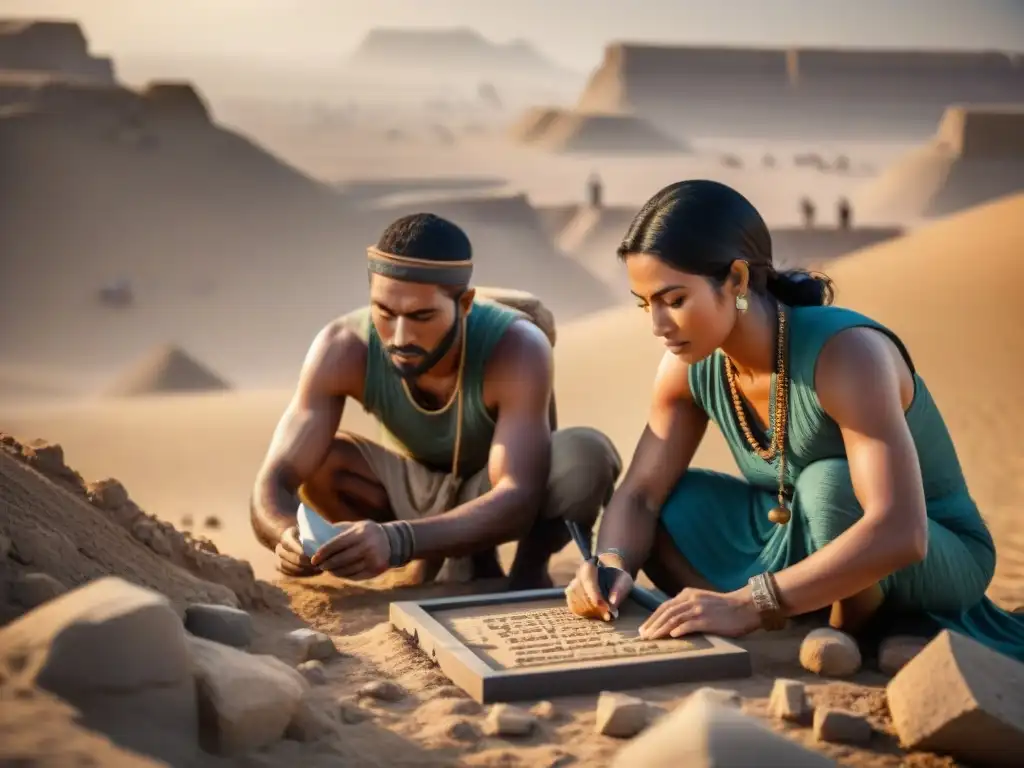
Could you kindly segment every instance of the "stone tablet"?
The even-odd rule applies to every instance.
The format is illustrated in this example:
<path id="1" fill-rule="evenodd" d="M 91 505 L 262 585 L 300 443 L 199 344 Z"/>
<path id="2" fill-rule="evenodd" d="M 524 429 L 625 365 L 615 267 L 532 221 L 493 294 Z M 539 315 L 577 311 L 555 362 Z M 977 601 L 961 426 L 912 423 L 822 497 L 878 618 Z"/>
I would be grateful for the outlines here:
<path id="1" fill-rule="evenodd" d="M 619 617 L 611 622 L 576 617 L 567 609 L 562 589 L 528 591 L 391 603 L 390 619 L 393 626 L 407 635 L 438 663 L 443 673 L 480 703 L 544 698 L 664 684 L 750 676 L 752 667 L 746 650 L 717 636 L 704 635 L 647 642 L 639 638 L 638 628 L 651 612 L 631 599 L 622 604 Z"/>

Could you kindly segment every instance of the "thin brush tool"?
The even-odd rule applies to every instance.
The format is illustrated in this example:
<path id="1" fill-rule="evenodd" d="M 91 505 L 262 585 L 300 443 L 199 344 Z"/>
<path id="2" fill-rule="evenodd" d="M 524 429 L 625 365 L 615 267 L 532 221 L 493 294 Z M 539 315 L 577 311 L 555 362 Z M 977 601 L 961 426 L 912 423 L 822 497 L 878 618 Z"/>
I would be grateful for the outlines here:
<path id="1" fill-rule="evenodd" d="M 566 520 L 565 522 L 574 541 L 584 561 L 590 562 L 596 566 L 598 571 L 598 584 L 603 598 L 607 601 L 610 597 L 610 593 L 618 575 L 619 569 L 601 563 L 592 552 L 589 541 L 576 521 Z M 629 598 L 651 612 L 658 608 L 663 602 L 660 598 L 645 588 L 634 585 L 630 592 Z M 618 618 L 618 608 L 612 608 L 612 618 Z"/>

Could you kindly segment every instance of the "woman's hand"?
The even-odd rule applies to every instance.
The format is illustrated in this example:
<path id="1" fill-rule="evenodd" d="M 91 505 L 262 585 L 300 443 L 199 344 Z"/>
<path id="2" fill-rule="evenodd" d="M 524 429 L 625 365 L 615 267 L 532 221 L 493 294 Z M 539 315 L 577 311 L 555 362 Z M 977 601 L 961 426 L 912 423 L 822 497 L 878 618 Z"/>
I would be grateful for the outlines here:
<path id="1" fill-rule="evenodd" d="M 739 637 L 757 629 L 761 624 L 760 617 L 748 594 L 737 592 L 724 594 L 688 588 L 664 603 L 640 626 L 639 632 L 641 639 L 652 640 L 670 637 L 675 638 L 694 633 L 706 633 L 729 637 Z"/>
<path id="2" fill-rule="evenodd" d="M 617 574 L 607 601 L 603 598 L 598 581 L 598 567 L 588 560 L 580 565 L 576 575 L 565 590 L 569 609 L 576 615 L 586 618 L 599 618 L 609 622 L 618 607 L 628 595 L 633 586 L 633 579 L 627 571 L 606 566 Z"/>

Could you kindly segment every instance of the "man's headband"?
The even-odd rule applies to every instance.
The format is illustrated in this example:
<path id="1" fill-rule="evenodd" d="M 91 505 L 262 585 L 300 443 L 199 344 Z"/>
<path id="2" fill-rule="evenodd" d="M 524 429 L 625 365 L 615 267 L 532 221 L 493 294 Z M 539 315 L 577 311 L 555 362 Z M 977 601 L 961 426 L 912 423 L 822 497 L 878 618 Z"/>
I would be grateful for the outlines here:
<path id="1" fill-rule="evenodd" d="M 456 261 L 437 261 L 397 255 L 385 252 L 374 246 L 368 246 L 368 271 L 402 281 L 442 285 L 464 285 L 468 283 L 472 273 L 473 264 L 471 259 Z"/>

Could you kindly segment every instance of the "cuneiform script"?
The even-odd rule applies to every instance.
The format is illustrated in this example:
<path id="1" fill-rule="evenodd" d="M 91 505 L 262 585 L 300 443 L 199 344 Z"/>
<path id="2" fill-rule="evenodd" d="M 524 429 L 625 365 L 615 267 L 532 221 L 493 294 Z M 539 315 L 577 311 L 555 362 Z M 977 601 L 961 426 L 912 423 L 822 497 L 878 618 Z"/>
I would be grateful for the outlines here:
<path id="1" fill-rule="evenodd" d="M 643 641 L 636 634 L 637 624 L 620 620 L 612 622 L 577 617 L 563 606 L 456 619 L 451 628 L 466 639 L 467 645 L 488 650 L 490 655 L 501 659 L 506 667 L 524 667 L 571 662 L 582 662 L 618 658 L 639 657 L 697 649 L 685 640 Z"/>

